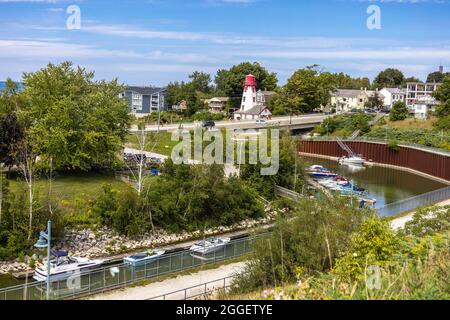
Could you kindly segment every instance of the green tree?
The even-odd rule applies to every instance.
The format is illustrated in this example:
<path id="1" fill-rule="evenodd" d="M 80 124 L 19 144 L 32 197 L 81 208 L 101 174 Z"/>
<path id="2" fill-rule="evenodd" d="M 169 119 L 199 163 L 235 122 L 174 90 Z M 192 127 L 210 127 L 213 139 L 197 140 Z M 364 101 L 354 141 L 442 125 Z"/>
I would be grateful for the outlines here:
<path id="1" fill-rule="evenodd" d="M 330 74 L 325 73 L 321 73 L 317 65 L 313 65 L 297 71 L 289 78 L 286 84 L 281 88 L 279 96 L 274 99 L 274 114 L 294 114 L 311 112 L 327 104 L 330 98 L 330 93 L 333 89 L 333 83 L 329 81 L 330 79 Z"/>
<path id="2" fill-rule="evenodd" d="M 433 94 L 434 98 L 436 98 L 440 103 L 436 109 L 436 116 L 439 118 L 435 125 L 438 129 L 443 130 L 450 130 L 450 76 L 444 77 L 443 83 Z"/>
<path id="3" fill-rule="evenodd" d="M 427 77 L 427 80 L 425 80 L 429 83 L 442 83 L 444 78 L 447 76 L 450 76 L 450 74 L 449 72 L 445 73 L 441 73 L 440 71 L 430 73 Z"/>
<path id="4" fill-rule="evenodd" d="M 211 76 L 208 74 L 203 72 L 195 71 L 190 75 L 189 74 L 189 79 L 191 79 L 193 90 L 198 91 L 205 93 L 209 93 L 211 90 L 211 85 L 210 87 L 211 80 Z"/>
<path id="5" fill-rule="evenodd" d="M 369 96 L 369 97 L 367 101 L 364 106 L 364 107 L 368 109 L 372 109 L 379 110 L 383 108 L 384 104 L 383 100 L 378 92 L 375 92 L 374 95 Z"/>
<path id="6" fill-rule="evenodd" d="M 397 87 L 401 86 L 404 82 L 405 77 L 404 76 L 404 75 L 400 70 L 392 68 L 388 68 L 379 73 L 374 80 L 372 87 L 380 89 L 386 87 Z"/>
<path id="7" fill-rule="evenodd" d="M 397 121 L 406 119 L 408 117 L 409 111 L 406 105 L 403 101 L 397 101 L 391 108 L 389 117 L 391 121 Z"/>
<path id="8" fill-rule="evenodd" d="M 94 74 L 80 67 L 74 68 L 71 62 L 64 62 L 58 65 L 50 64 L 45 68 L 33 73 L 24 74 L 25 89 L 23 93 L 25 102 L 24 107 L 19 114 L 25 127 L 28 142 L 35 152 L 41 159 L 41 164 L 49 163 L 49 158 L 58 168 L 87 170 L 96 166 L 113 166 L 117 161 L 116 155 L 125 140 L 129 119 L 127 102 L 119 97 L 124 88 L 118 84 L 116 79 L 111 82 L 101 81 L 93 81 Z"/>

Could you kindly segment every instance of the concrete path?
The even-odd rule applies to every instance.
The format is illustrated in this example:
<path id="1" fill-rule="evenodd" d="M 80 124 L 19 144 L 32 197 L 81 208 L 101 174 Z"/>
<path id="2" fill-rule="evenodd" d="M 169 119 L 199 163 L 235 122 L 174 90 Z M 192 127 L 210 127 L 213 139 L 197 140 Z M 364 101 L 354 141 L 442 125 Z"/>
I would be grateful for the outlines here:
<path id="1" fill-rule="evenodd" d="M 233 275 L 237 272 L 241 271 L 246 262 L 240 262 L 221 266 L 219 268 L 200 271 L 187 275 L 183 275 L 173 278 L 149 284 L 144 286 L 127 288 L 96 295 L 86 298 L 90 300 L 145 300 L 169 293 L 179 290 L 183 290 L 182 292 L 178 292 L 166 297 L 166 300 L 181 300 L 185 298 L 185 294 L 184 289 L 196 286 L 199 286 L 186 291 L 187 297 L 194 295 L 205 293 L 205 288 L 203 284 L 207 282 L 213 282 L 207 285 L 207 290 L 210 291 L 224 287 L 224 280 L 219 280 Z M 230 284 L 231 279 L 227 279 L 226 285 Z M 158 298 L 162 301 L 163 297 Z"/>
<path id="2" fill-rule="evenodd" d="M 402 228 L 405 226 L 406 222 L 411 221 L 415 212 L 413 212 L 409 214 L 395 219 L 390 222 L 391 227 L 395 230 Z M 439 206 L 443 206 L 450 205 L 450 199 L 447 199 L 435 205 Z"/>

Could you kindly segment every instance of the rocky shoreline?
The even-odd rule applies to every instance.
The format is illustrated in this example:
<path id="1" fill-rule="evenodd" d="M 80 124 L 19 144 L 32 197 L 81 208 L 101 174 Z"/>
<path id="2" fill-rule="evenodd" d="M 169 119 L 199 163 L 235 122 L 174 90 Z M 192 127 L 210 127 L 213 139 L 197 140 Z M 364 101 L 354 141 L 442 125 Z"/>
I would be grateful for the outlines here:
<path id="1" fill-rule="evenodd" d="M 250 219 L 244 220 L 231 226 L 223 226 L 208 229 L 204 231 L 186 232 L 185 231 L 177 234 L 171 234 L 161 229 L 156 230 L 155 232 L 142 235 L 139 239 L 131 239 L 125 236 L 118 235 L 111 230 L 106 228 L 101 228 L 95 231 L 88 229 L 76 230 L 66 228 L 64 236 L 54 247 L 54 249 L 60 249 L 68 251 L 70 255 L 79 257 L 94 258 L 103 258 L 134 251 L 145 248 L 153 248 L 187 241 L 197 239 L 204 236 L 209 236 L 253 228 L 260 225 L 264 225 L 274 221 L 278 213 L 277 211 L 266 208 L 266 217 L 259 219 Z M 0 262 L 0 275 L 3 274 L 32 270 L 28 265 L 32 259 L 37 262 L 42 260 L 43 256 L 38 256 L 35 254 L 31 257 L 25 256 L 22 262 L 17 259 L 14 261 Z M 284 210 L 279 211 L 284 213 Z"/>

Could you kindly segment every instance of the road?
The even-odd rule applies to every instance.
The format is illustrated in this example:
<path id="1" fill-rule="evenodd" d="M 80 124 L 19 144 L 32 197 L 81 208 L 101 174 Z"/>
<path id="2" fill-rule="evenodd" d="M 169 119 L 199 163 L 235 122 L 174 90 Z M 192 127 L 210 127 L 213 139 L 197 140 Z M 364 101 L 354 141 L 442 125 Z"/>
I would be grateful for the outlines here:
<path id="1" fill-rule="evenodd" d="M 185 294 L 184 289 L 198 286 L 198 287 L 187 290 L 187 296 L 202 294 L 205 288 L 203 284 L 207 282 L 213 282 L 207 285 L 207 290 L 223 288 L 224 281 L 215 281 L 231 276 L 243 269 L 245 262 L 239 262 L 220 266 L 219 268 L 199 271 L 188 275 L 181 275 L 176 277 L 142 286 L 136 287 L 129 287 L 122 289 L 90 296 L 88 300 L 145 300 L 180 290 L 184 290 L 166 297 L 166 300 L 181 300 L 185 298 Z M 229 284 L 228 280 L 225 284 Z"/>
<path id="2" fill-rule="evenodd" d="M 317 124 L 325 119 L 330 116 L 320 114 L 312 114 L 308 115 L 297 116 L 289 117 L 291 116 L 274 117 L 270 120 L 267 120 L 267 124 L 263 125 L 259 124 L 256 124 L 255 120 L 245 120 L 223 121 L 215 121 L 216 128 L 245 129 L 253 129 L 262 128 L 270 126 L 283 126 L 307 124 Z M 172 124 L 161 126 L 159 128 L 160 131 L 172 131 L 177 129 L 181 126 L 185 129 L 193 129 L 201 123 L 198 122 L 194 123 L 190 123 L 176 124 Z M 158 130 L 158 126 L 156 125 L 151 125 L 146 127 L 146 132 L 154 132 Z M 135 133 L 138 131 L 137 125 L 133 125 L 130 130 L 131 133 Z"/>

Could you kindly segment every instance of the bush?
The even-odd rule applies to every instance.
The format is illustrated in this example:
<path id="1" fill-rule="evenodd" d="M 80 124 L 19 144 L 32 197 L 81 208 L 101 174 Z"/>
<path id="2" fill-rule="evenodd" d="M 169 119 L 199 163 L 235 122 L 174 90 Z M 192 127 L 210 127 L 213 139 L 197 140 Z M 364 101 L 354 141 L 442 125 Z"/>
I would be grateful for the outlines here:
<path id="1" fill-rule="evenodd" d="M 374 265 L 381 267 L 390 264 L 394 254 L 398 251 L 399 241 L 394 232 L 390 227 L 387 222 L 383 221 L 376 217 L 372 217 L 362 223 L 361 228 L 351 238 L 351 244 L 347 253 L 337 260 L 336 265 L 333 272 L 344 278 L 357 279 L 357 277 L 362 275 L 367 266 Z"/>
<path id="2" fill-rule="evenodd" d="M 450 204 L 449 206 L 441 207 L 437 206 L 429 208 L 421 208 L 415 211 L 412 221 L 407 221 L 401 233 L 408 235 L 421 236 L 431 235 L 435 233 L 444 231 L 450 229 Z"/>
<path id="3" fill-rule="evenodd" d="M 369 209 L 361 209 L 348 203 L 348 199 L 338 197 L 331 199 L 326 198 L 320 199 L 302 199 L 294 210 L 292 218 L 282 218 L 277 221 L 272 233 L 268 238 L 256 242 L 254 253 L 242 272 L 237 277 L 235 290 L 251 290 L 261 287 L 270 286 L 295 280 L 300 275 L 313 275 L 330 269 L 339 255 L 347 250 L 350 244 L 350 235 L 358 229 L 363 220 L 373 214 Z"/>
<path id="4" fill-rule="evenodd" d="M 403 120 L 407 118 L 409 114 L 409 111 L 406 105 L 403 101 L 397 101 L 392 107 L 392 108 L 390 112 L 390 120 L 392 121 L 396 121 Z"/>

